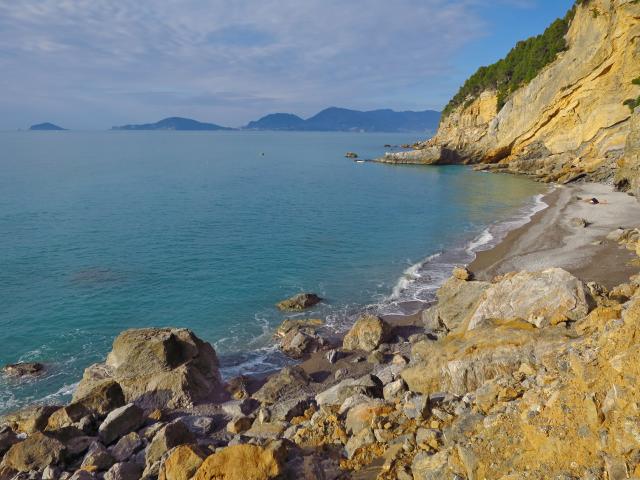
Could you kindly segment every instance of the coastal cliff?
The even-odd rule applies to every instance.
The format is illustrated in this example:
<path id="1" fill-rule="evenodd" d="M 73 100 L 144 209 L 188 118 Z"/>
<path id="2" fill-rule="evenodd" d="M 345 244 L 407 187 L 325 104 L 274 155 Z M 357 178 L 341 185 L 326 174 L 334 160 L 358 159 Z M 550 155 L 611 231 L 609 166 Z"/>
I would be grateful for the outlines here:
<path id="1" fill-rule="evenodd" d="M 625 142 L 630 130 L 632 111 L 628 103 L 640 95 L 640 86 L 633 82 L 640 76 L 640 4 L 633 0 L 592 0 L 579 2 L 569 14 L 565 48 L 528 83 L 522 85 L 503 99 L 494 87 L 473 95 L 468 95 L 461 104 L 445 112 L 435 138 L 416 146 L 425 152 L 419 163 L 482 163 L 513 172 L 531 174 L 545 181 L 565 182 L 585 175 L 596 181 L 612 181 L 618 161 L 624 156 Z M 392 162 L 395 158 L 390 154 L 383 160 Z"/>

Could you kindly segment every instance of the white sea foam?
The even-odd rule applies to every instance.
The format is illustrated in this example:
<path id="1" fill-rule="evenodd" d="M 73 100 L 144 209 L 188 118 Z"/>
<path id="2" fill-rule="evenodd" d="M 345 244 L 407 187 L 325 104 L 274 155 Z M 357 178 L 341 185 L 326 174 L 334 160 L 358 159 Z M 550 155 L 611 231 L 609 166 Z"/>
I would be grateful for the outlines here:
<path id="1" fill-rule="evenodd" d="M 483 232 L 468 244 L 466 251 L 470 254 L 472 254 L 482 247 L 489 244 L 496 237 L 491 233 L 490 228 L 486 228 Z"/>

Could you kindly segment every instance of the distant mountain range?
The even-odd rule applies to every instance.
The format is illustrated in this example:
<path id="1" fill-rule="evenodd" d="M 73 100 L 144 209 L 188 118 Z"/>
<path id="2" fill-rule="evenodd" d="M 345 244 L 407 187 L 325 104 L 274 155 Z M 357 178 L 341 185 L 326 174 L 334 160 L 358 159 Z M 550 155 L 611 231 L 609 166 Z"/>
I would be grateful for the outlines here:
<path id="1" fill-rule="evenodd" d="M 112 130 L 164 130 L 187 131 L 205 131 L 228 130 L 232 130 L 230 128 L 211 123 L 204 123 L 191 119 L 179 117 L 169 117 L 155 123 L 141 124 L 134 124 L 112 127 Z"/>
<path id="2" fill-rule="evenodd" d="M 299 116 L 287 113 L 278 113 L 267 115 L 256 121 L 252 121 L 243 128 L 253 130 L 317 131 L 353 131 L 376 132 L 418 132 L 435 131 L 439 125 L 440 113 L 432 110 L 420 111 L 408 111 L 398 112 L 388 109 L 368 111 L 360 111 L 334 107 L 330 107 L 305 120 Z"/>
<path id="3" fill-rule="evenodd" d="M 44 123 L 36 124 L 31 126 L 28 130 L 35 131 L 62 131 L 66 130 L 66 129 L 52 123 L 46 122 Z"/>
<path id="4" fill-rule="evenodd" d="M 361 111 L 335 107 L 331 107 L 321 111 L 312 117 L 305 119 L 291 113 L 275 113 L 267 115 L 255 121 L 250 122 L 239 130 L 300 131 L 351 132 L 417 132 L 424 133 L 433 132 L 437 129 L 440 119 L 440 112 L 431 110 L 419 111 L 405 111 L 399 112 L 388 109 Z M 212 123 L 207 123 L 188 118 L 178 117 L 169 117 L 153 123 L 113 126 L 110 130 L 143 131 L 207 131 L 238 130 Z M 43 123 L 31 126 L 29 130 L 66 130 L 51 123 Z"/>

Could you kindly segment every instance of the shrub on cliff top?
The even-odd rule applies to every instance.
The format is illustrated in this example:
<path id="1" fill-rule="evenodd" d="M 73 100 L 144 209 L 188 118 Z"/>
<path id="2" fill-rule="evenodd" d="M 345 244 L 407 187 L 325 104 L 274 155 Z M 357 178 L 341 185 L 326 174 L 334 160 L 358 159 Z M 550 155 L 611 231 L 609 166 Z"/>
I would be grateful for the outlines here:
<path id="1" fill-rule="evenodd" d="M 456 108 L 486 90 L 496 90 L 498 95 L 498 112 L 504 105 L 509 95 L 517 89 L 531 81 L 545 66 L 554 61 L 558 54 L 567 48 L 565 37 L 575 13 L 575 6 L 564 17 L 553 22 L 542 34 L 517 43 L 515 47 L 508 53 L 506 57 L 491 65 L 480 67 L 464 84 L 443 110 L 442 118 L 444 118 Z M 577 4 L 587 3 L 587 0 L 578 0 Z"/>

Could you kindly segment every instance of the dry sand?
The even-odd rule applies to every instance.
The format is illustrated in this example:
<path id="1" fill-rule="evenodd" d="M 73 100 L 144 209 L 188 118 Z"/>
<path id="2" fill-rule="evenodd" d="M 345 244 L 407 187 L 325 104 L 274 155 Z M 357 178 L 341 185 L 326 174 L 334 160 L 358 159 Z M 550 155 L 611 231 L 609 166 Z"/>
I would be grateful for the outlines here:
<path id="1" fill-rule="evenodd" d="M 610 288 L 625 281 L 640 269 L 630 263 L 636 256 L 616 243 L 606 239 L 607 234 L 619 227 L 628 228 L 640 226 L 640 205 L 635 198 L 624 193 L 613 191 L 611 186 L 589 183 L 569 186 L 558 186 L 543 199 L 550 206 L 535 215 L 529 223 L 509 233 L 503 241 L 491 250 L 480 252 L 469 267 L 479 279 L 488 280 L 497 275 L 520 270 L 539 270 L 551 267 L 562 267 L 585 281 L 595 281 Z M 576 218 L 584 218 L 589 224 L 585 228 L 572 225 L 571 221 Z M 585 201 L 594 197 L 602 203 L 594 205 Z"/>

